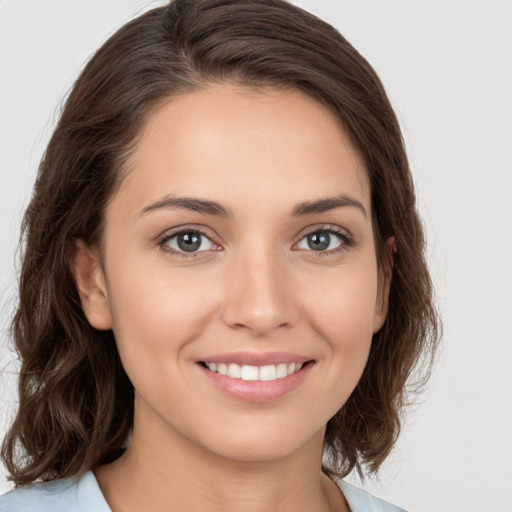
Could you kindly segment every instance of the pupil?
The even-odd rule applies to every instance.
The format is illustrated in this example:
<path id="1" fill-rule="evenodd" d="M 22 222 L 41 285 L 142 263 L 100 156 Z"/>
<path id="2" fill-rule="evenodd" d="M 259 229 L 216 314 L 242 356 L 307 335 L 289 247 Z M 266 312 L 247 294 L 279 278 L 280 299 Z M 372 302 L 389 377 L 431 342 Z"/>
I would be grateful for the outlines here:
<path id="1" fill-rule="evenodd" d="M 316 250 L 320 250 L 328 248 L 330 240 L 329 234 L 323 233 L 319 234 L 317 233 L 308 236 L 309 245 L 311 249 Z"/>
<path id="2" fill-rule="evenodd" d="M 192 252 L 195 250 L 199 249 L 201 244 L 201 240 L 200 235 L 192 233 L 185 233 L 178 236 L 177 242 L 179 247 L 183 250 L 187 252 Z"/>

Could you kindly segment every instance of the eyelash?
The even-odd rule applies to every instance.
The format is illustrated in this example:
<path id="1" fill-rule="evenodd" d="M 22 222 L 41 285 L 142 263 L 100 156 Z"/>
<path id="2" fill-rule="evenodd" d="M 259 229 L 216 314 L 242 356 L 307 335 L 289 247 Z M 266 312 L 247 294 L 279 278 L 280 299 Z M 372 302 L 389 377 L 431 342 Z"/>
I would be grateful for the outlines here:
<path id="1" fill-rule="evenodd" d="M 314 229 L 304 234 L 299 242 L 308 236 L 315 233 L 325 233 L 330 235 L 334 235 L 340 239 L 341 243 L 338 248 L 327 251 L 319 251 L 309 250 L 314 257 L 322 257 L 337 254 L 345 251 L 354 245 L 354 239 L 344 231 L 337 227 L 332 225 L 326 225 Z M 173 249 L 166 245 L 170 240 L 183 233 L 198 234 L 205 237 L 213 243 L 209 235 L 199 228 L 184 228 L 170 233 L 166 233 L 157 241 L 157 245 L 163 250 L 170 253 L 174 256 L 184 259 L 192 259 L 201 256 L 201 253 L 209 251 L 200 251 L 188 253 Z"/>

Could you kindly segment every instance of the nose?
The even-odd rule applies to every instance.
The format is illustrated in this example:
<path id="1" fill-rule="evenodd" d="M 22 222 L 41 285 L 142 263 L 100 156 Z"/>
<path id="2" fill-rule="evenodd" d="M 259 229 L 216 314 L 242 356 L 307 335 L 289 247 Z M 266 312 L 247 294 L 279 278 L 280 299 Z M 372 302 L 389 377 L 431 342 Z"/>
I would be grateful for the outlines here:
<path id="1" fill-rule="evenodd" d="M 226 292 L 222 316 L 223 322 L 231 328 L 250 331 L 254 337 L 269 337 L 276 331 L 294 325 L 298 316 L 296 307 L 293 301 L 293 283 L 289 276 L 289 269 L 286 269 L 286 259 L 284 255 L 280 257 L 269 247 L 262 249 L 262 242 L 257 249 L 253 248 L 258 243 L 254 243 L 244 251 L 233 258 L 227 271 Z"/>

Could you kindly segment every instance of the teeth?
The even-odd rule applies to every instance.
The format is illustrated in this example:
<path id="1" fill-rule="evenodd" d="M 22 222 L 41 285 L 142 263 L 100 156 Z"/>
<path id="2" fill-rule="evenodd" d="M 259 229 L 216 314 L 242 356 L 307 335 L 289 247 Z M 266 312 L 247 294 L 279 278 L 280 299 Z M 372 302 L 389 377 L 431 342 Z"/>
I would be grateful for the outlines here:
<path id="1" fill-rule="evenodd" d="M 259 370 L 257 366 L 253 366 L 243 365 L 240 372 L 242 380 L 250 381 L 254 381 L 259 380 Z"/>
<path id="2" fill-rule="evenodd" d="M 286 377 L 298 371 L 302 368 L 303 364 L 299 363 L 282 363 L 275 365 L 258 366 L 244 365 L 241 366 L 234 363 L 227 364 L 221 363 L 205 363 L 209 370 L 230 377 L 250 381 L 271 381 Z"/>
<path id="3" fill-rule="evenodd" d="M 291 366 L 293 363 L 289 365 L 285 364 L 287 363 L 282 363 L 277 365 L 277 369 L 276 373 L 277 378 L 281 378 L 285 377 L 289 374 L 293 373 L 293 368 L 291 372 L 288 372 L 288 366 Z"/>
<path id="4" fill-rule="evenodd" d="M 241 376 L 241 370 L 239 365 L 235 364 L 228 364 L 227 376 L 234 378 L 240 378 Z"/>
<path id="5" fill-rule="evenodd" d="M 276 366 L 274 365 L 266 365 L 268 366 L 264 366 L 260 367 L 259 372 L 259 376 L 261 381 L 268 381 L 275 380 L 277 377 L 277 373 Z"/>

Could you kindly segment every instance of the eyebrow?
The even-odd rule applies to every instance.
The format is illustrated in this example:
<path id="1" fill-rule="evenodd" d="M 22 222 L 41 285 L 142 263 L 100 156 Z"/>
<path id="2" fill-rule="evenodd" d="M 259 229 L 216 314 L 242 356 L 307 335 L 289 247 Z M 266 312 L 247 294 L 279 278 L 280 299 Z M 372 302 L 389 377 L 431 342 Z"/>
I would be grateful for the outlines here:
<path id="1" fill-rule="evenodd" d="M 233 217 L 233 212 L 229 209 L 225 208 L 217 202 L 201 199 L 189 197 L 184 197 L 166 196 L 161 200 L 142 209 L 138 214 L 141 215 L 158 209 L 167 208 L 174 208 L 185 209 L 201 213 L 222 217 Z"/>
<path id="2" fill-rule="evenodd" d="M 367 219 L 368 217 L 367 213 L 361 202 L 352 197 L 342 194 L 332 198 L 326 198 L 313 201 L 300 203 L 292 210 L 291 215 L 292 217 L 296 217 L 326 212 L 341 207 L 353 207 L 360 210 Z"/>
<path id="3" fill-rule="evenodd" d="M 139 213 L 140 216 L 152 211 L 164 208 L 175 208 L 189 210 L 209 215 L 228 218 L 234 218 L 233 211 L 214 201 L 190 197 L 167 196 L 162 199 L 142 209 Z M 291 217 L 300 217 L 330 211 L 337 208 L 344 207 L 353 207 L 361 211 L 366 218 L 369 216 L 361 202 L 344 194 L 335 197 L 303 202 L 296 205 L 291 213 Z"/>

